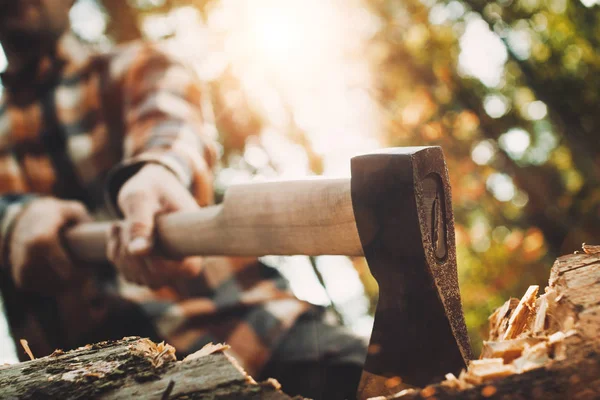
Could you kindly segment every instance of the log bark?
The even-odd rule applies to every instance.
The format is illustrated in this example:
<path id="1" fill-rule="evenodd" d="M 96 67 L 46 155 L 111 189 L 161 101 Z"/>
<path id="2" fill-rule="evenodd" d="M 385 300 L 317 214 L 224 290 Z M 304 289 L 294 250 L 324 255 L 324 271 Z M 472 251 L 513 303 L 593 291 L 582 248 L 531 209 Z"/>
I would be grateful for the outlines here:
<path id="1" fill-rule="evenodd" d="M 574 322 L 574 328 L 577 333 L 566 338 L 566 359 L 560 361 L 552 360 L 542 367 L 526 372 L 487 382 L 465 390 L 459 390 L 440 385 L 432 385 L 421 390 L 387 398 L 407 400 L 426 399 L 524 399 L 579 399 L 583 400 L 600 398 L 600 255 L 575 254 L 561 257 L 555 263 L 550 274 L 549 287 L 557 292 L 558 306 L 555 311 L 554 320 Z"/>
<path id="2" fill-rule="evenodd" d="M 166 345 L 156 344 L 146 339 L 126 338 L 121 341 L 99 343 L 68 352 L 57 351 L 50 356 L 23 363 L 0 367 L 0 399 L 132 399 L 245 399 L 290 400 L 273 381 L 257 383 L 239 369 L 231 359 L 220 351 L 190 360 L 176 361 L 173 349 Z M 596 399 L 600 398 L 600 255 L 577 254 L 559 258 L 552 269 L 549 288 L 555 291 L 558 305 L 553 312 L 553 323 L 569 322 L 577 332 L 565 338 L 566 357 L 563 361 L 551 360 L 542 367 L 491 381 L 461 391 L 442 385 L 432 385 L 420 390 L 387 398 L 414 399 Z"/>
<path id="3" fill-rule="evenodd" d="M 275 380 L 257 384 L 238 367 L 233 360 L 220 351 L 189 360 L 176 361 L 173 348 L 167 345 L 156 344 L 149 340 L 134 337 L 112 342 L 103 342 L 64 353 L 58 349 L 50 356 L 22 363 L 0 367 L 0 399 L 133 399 L 241 399 L 290 400 L 289 396 L 280 391 Z"/>

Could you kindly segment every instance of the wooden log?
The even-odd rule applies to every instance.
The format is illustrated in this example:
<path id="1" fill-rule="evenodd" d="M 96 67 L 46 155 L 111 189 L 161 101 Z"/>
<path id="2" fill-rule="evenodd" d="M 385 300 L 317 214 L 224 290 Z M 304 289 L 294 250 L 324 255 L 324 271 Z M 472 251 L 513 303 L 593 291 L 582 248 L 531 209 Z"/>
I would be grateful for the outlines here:
<path id="1" fill-rule="evenodd" d="M 511 364 L 526 371 L 495 379 L 484 380 L 480 383 L 472 382 L 475 386 L 468 388 L 461 388 L 462 381 L 453 376 L 449 376 L 446 385 L 437 384 L 426 387 L 420 390 L 409 390 L 392 396 L 376 398 L 377 400 L 396 399 L 408 400 L 425 399 L 561 399 L 579 399 L 583 400 L 600 399 L 600 252 L 588 252 L 592 254 L 579 254 L 564 256 L 558 259 L 553 266 L 549 282 L 549 291 L 557 305 L 551 310 L 545 306 L 543 313 L 548 313 L 546 321 L 546 330 L 557 331 L 539 343 L 527 348 L 528 356 L 523 358 L 520 364 L 518 359 Z M 497 328 L 501 321 L 506 321 L 506 314 L 510 308 L 508 303 L 491 318 L 492 328 Z M 533 320 L 532 336 L 539 332 L 541 322 Z M 498 330 L 492 332 L 493 340 L 497 339 Z M 530 365 L 526 365 L 527 358 L 532 361 Z M 487 361 L 486 363 L 491 365 L 495 361 Z M 553 349 L 548 353 L 547 348 Z"/>
<path id="2" fill-rule="evenodd" d="M 273 380 L 257 384 L 237 366 L 233 360 L 217 348 L 195 357 L 189 357 L 182 361 L 176 361 L 173 348 L 168 345 L 154 343 L 147 339 L 132 337 L 118 341 L 104 342 L 65 352 L 57 350 L 50 356 L 22 363 L 0 367 L 0 399 L 104 399 L 108 400 L 129 399 L 241 399 L 290 400 L 289 396 L 280 391 L 278 383 Z"/>

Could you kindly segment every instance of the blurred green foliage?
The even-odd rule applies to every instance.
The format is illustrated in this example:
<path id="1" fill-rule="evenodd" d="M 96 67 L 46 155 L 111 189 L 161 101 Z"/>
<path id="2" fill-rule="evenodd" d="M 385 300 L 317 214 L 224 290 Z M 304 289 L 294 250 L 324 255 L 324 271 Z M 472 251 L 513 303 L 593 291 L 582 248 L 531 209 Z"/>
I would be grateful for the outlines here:
<path id="1" fill-rule="evenodd" d="M 530 284 L 546 285 L 550 267 L 557 256 L 578 250 L 582 242 L 597 242 L 600 237 L 600 115 L 598 111 L 600 91 L 600 7 L 592 1 L 568 0 L 451 0 L 364 0 L 360 5 L 377 23 L 364 54 L 376 80 L 371 93 L 382 109 L 385 146 L 400 146 L 434 144 L 443 146 L 451 175 L 457 232 L 460 277 L 467 322 L 477 350 L 487 327 L 487 316 L 510 296 L 519 297 Z M 225 67 L 223 75 L 211 82 L 211 102 L 226 164 L 243 163 L 243 148 L 260 134 L 267 122 L 246 96 L 231 70 Z M 142 37 L 141 21 L 149 15 L 164 15 L 181 6 L 194 6 L 207 19 L 220 0 L 99 0 L 110 18 L 106 34 L 114 43 Z M 499 59 L 497 79 L 477 79 L 461 66 L 461 58 L 466 52 L 468 30 L 471 40 L 477 40 L 478 32 L 489 34 L 496 41 L 470 50 L 471 57 L 481 62 L 485 74 L 488 59 Z M 319 173 L 324 165 L 295 121 L 294 112 L 281 96 L 279 100 L 288 114 L 287 135 L 305 149 L 312 172 Z M 355 265 L 373 303 L 377 291 L 362 261 L 356 260 Z M 243 98 L 233 108 L 228 100 L 232 93 Z M 252 165 L 246 164 L 248 171 L 254 172 Z"/>

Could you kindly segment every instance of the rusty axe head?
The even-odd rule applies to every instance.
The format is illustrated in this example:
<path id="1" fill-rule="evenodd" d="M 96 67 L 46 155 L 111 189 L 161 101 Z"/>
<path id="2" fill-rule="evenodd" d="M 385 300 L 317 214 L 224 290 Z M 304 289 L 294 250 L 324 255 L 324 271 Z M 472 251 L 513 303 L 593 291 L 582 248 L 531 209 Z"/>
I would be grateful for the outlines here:
<path id="1" fill-rule="evenodd" d="M 396 393 L 406 385 L 423 386 L 442 378 L 447 372 L 459 372 L 472 356 L 462 310 L 457 276 L 454 225 L 448 174 L 441 147 L 407 147 L 389 149 L 353 158 L 351 184 L 352 200 L 358 232 L 369 267 L 379 285 L 379 297 L 369 349 L 358 391 L 358 399 L 365 399 L 372 396 Z"/>

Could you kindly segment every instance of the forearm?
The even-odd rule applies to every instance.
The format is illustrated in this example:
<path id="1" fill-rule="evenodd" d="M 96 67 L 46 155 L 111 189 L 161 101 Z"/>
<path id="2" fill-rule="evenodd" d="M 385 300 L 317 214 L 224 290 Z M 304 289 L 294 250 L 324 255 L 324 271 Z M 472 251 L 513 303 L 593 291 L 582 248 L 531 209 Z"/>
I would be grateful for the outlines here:
<path id="1" fill-rule="evenodd" d="M 147 163 L 159 163 L 176 175 L 181 183 L 190 190 L 200 205 L 205 205 L 212 202 L 212 169 L 216 162 L 216 147 L 214 139 L 205 134 L 202 115 L 200 85 L 193 72 L 153 46 L 145 46 L 140 49 L 130 67 L 126 70 L 116 86 L 122 92 L 124 129 L 122 163 L 114 169 L 108 181 L 109 203 L 113 205 L 120 187 Z"/>

